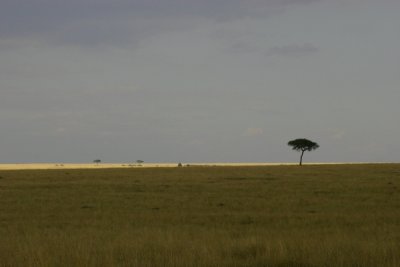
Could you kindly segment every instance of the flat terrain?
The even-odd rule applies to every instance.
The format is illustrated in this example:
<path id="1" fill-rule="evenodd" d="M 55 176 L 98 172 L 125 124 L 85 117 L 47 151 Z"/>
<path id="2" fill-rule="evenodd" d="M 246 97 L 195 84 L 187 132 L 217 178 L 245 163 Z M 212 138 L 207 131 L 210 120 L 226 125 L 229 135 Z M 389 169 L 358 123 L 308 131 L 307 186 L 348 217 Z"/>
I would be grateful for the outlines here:
<path id="1" fill-rule="evenodd" d="M 92 163 L 10 163 L 8 164 L 0 164 L 0 170 L 46 170 L 55 169 L 59 170 L 66 169 L 93 169 L 126 168 L 151 168 L 162 167 L 160 168 L 169 167 L 177 167 L 178 163 L 111 163 L 98 163 L 100 164 Z M 183 166 L 201 166 L 205 167 L 207 166 L 211 167 L 222 166 L 238 167 L 242 166 L 281 166 L 298 165 L 298 162 L 290 163 L 250 163 L 252 162 L 244 163 L 228 163 L 182 163 Z M 368 163 L 305 163 L 305 165 L 310 165 L 349 164 L 370 164 Z"/>
<path id="2" fill-rule="evenodd" d="M 400 164 L 367 164 L 361 165 L 333 165 L 210 167 L 86 169 L 22 170 L 0 170 L 0 266 L 280 266 L 314 266 L 400 266 Z"/>

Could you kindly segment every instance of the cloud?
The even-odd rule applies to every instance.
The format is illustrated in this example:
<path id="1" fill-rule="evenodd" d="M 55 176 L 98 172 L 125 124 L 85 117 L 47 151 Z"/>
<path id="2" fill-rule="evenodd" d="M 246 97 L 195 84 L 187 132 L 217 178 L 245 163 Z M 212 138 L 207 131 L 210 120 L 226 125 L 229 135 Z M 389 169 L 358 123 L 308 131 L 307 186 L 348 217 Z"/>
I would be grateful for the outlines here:
<path id="1" fill-rule="evenodd" d="M 123 43 L 130 42 L 164 30 L 169 27 L 181 27 L 189 21 L 203 18 L 214 21 L 225 20 L 233 20 L 245 17 L 263 17 L 279 9 L 294 5 L 314 3 L 321 0 L 223 0 L 219 1 L 209 0 L 198 1 L 192 0 L 119 0 L 112 1 L 100 0 L 71 0 L 67 1 L 61 0 L 3 0 L 0 12 L 0 39 L 35 36 L 47 40 L 84 45 L 91 45 L 99 43 Z M 179 26 L 175 21 L 179 20 Z"/>
<path id="2" fill-rule="evenodd" d="M 243 134 L 243 136 L 250 137 L 254 137 L 262 135 L 264 132 L 262 128 L 247 128 Z"/>
<path id="3" fill-rule="evenodd" d="M 275 46 L 269 49 L 268 53 L 272 55 L 293 56 L 297 56 L 302 55 L 311 54 L 319 52 L 319 48 L 316 46 L 312 44 L 308 43 L 303 43 L 305 44 L 294 44 L 279 46 Z"/>
<path id="4" fill-rule="evenodd" d="M 334 129 L 330 130 L 331 134 L 330 132 L 330 138 L 337 140 L 339 140 L 341 139 L 345 136 L 346 132 L 345 130 L 341 129 Z"/>

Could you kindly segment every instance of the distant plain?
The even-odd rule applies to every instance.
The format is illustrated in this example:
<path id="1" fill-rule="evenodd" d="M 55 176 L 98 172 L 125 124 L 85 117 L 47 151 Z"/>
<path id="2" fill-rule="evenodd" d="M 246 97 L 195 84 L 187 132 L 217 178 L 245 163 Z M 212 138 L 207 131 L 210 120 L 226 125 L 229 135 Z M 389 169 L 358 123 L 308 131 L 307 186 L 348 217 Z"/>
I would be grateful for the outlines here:
<path id="1" fill-rule="evenodd" d="M 400 266 L 400 164 L 326 164 L 328 165 L 280 166 L 191 166 L 187 167 L 76 169 L 20 170 L 0 170 L 0 266 L 281 266 L 314 266 Z"/>
<path id="2" fill-rule="evenodd" d="M 99 163 L 93 163 L 95 162 L 91 163 L 0 163 L 0 170 L 35 170 L 58 169 L 98 169 L 121 168 L 125 168 L 140 167 L 144 168 L 167 167 L 178 167 L 179 162 L 171 163 L 173 162 L 167 163 L 163 162 L 159 163 L 156 162 L 150 163 L 145 162 L 141 163 L 132 162 L 130 163 L 107 163 L 103 162 Z M 207 166 L 211 167 L 220 166 L 229 166 L 233 167 L 248 166 L 279 166 L 298 165 L 297 162 L 226 162 L 197 163 L 184 163 L 180 163 L 183 167 L 194 166 Z M 337 162 L 324 163 L 316 162 L 302 164 L 309 165 L 325 165 L 352 164 L 370 164 L 372 163 L 350 162 L 345 163 Z"/>

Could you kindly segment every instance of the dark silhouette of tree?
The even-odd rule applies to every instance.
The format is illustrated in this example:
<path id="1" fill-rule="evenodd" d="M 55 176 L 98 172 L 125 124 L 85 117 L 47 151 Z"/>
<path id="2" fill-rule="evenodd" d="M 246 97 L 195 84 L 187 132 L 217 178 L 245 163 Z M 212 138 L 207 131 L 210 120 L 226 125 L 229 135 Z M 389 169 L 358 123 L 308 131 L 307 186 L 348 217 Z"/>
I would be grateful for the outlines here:
<path id="1" fill-rule="evenodd" d="M 297 151 L 301 151 L 301 153 L 299 165 L 301 166 L 302 164 L 303 155 L 305 151 L 310 151 L 315 150 L 320 147 L 319 146 L 316 142 L 311 141 L 307 139 L 301 138 L 303 139 L 298 139 L 292 140 L 288 142 L 288 145 L 292 147 L 292 149 Z"/>
<path id="2" fill-rule="evenodd" d="M 97 164 L 101 163 L 101 160 L 99 159 L 95 159 L 97 160 L 92 161 Z"/>

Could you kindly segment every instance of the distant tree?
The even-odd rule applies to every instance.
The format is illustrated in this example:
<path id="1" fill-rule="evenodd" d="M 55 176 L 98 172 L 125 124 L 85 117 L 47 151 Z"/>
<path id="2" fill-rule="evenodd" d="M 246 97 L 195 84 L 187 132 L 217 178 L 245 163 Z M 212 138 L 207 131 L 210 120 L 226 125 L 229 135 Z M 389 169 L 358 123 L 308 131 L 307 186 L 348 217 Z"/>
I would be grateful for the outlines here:
<path id="1" fill-rule="evenodd" d="M 97 160 L 92 161 L 97 164 L 101 163 L 101 160 L 99 159 L 95 159 Z"/>
<path id="2" fill-rule="evenodd" d="M 142 160 L 136 160 L 136 163 L 141 164 L 145 162 Z"/>
<path id="3" fill-rule="evenodd" d="M 320 147 L 319 146 L 316 142 L 311 141 L 307 139 L 301 138 L 303 139 L 296 139 L 288 142 L 288 145 L 292 147 L 292 149 L 297 151 L 301 151 L 301 153 L 299 165 L 301 166 L 302 164 L 303 155 L 305 151 L 310 151 L 315 150 Z"/>

